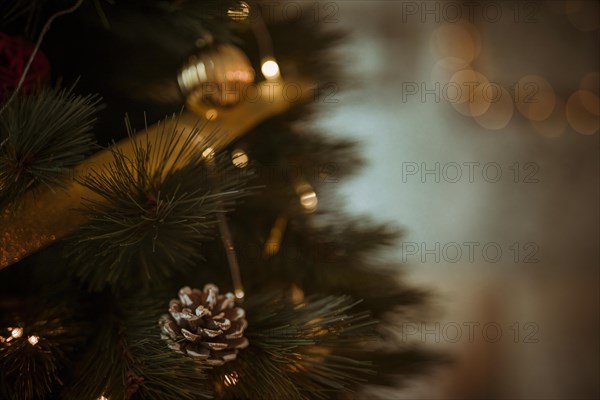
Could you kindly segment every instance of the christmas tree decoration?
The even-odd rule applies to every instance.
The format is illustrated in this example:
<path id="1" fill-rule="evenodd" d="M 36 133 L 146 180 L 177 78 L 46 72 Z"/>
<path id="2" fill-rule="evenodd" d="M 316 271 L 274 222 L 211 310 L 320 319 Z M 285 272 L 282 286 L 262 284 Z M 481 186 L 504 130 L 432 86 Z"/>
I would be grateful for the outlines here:
<path id="1" fill-rule="evenodd" d="M 243 335 L 248 324 L 243 309 L 235 306 L 235 296 L 231 293 L 219 294 L 219 289 L 215 285 L 207 284 L 202 291 L 185 287 L 179 290 L 179 299 L 172 299 L 169 305 L 169 315 L 162 315 L 160 322 L 163 338 L 169 342 L 169 347 L 176 351 L 187 355 L 208 365 L 218 366 L 235 359 L 239 350 L 248 347 L 248 341 Z"/>
<path id="2" fill-rule="evenodd" d="M 346 351 L 356 345 L 363 346 L 376 338 L 374 330 L 375 322 L 369 318 L 369 313 L 355 310 L 359 303 L 346 296 L 312 296 L 299 302 L 290 302 L 284 293 L 274 293 L 249 299 L 246 305 L 249 324 L 246 335 L 250 343 L 247 349 L 240 352 L 236 360 L 212 371 L 217 378 L 217 393 L 223 398 L 251 398 L 256 387 L 267 388 L 260 397 L 264 399 L 327 399 L 334 393 L 350 394 L 352 385 L 361 381 L 373 373 L 370 363 L 357 360 L 347 355 Z"/>
<path id="3" fill-rule="evenodd" d="M 58 239 L 63 238 L 74 231 L 87 220 L 86 215 L 76 211 L 81 208 L 81 199 L 100 200 L 100 196 L 91 189 L 81 184 L 77 179 L 86 177 L 92 169 L 98 170 L 111 164 L 115 150 L 125 158 L 131 157 L 134 149 L 130 140 L 126 139 L 114 145 L 110 150 L 105 150 L 97 153 L 75 167 L 72 171 L 74 179 L 64 181 L 64 190 L 58 192 L 52 187 L 41 187 L 34 195 L 31 191 L 21 197 L 21 205 L 15 213 L 4 213 L 0 215 L 0 269 L 18 261 L 27 255 L 44 247 Z M 257 87 L 259 95 L 256 102 L 243 102 L 232 108 L 219 111 L 219 117 L 204 121 L 201 132 L 206 132 L 206 147 L 218 152 L 267 118 L 280 114 L 295 105 L 286 98 L 284 85 L 271 86 L 261 82 Z M 135 140 L 146 140 L 149 147 L 153 149 L 165 134 L 163 125 L 157 124 L 134 136 Z M 187 112 L 177 116 L 177 124 L 171 124 L 189 132 L 196 128 L 202 119 L 193 113 Z M 301 87 L 303 99 L 309 98 L 315 87 L 303 79 L 295 82 Z M 199 114 L 204 116 L 205 109 L 197 103 L 192 109 Z M 181 148 L 174 148 L 173 152 L 181 151 Z M 184 144 L 182 139 L 178 145 Z M 202 134 L 195 136 L 202 138 Z"/>
<path id="4" fill-rule="evenodd" d="M 212 106 L 227 107 L 237 104 L 247 96 L 246 91 L 251 83 L 253 83 L 255 73 L 246 55 L 238 48 L 229 44 L 219 44 L 211 46 L 190 57 L 178 76 L 178 82 L 189 103 L 204 102 Z"/>
<path id="5" fill-rule="evenodd" d="M 329 203 L 327 189 L 363 165 L 354 142 L 328 137 L 317 131 L 307 118 L 325 103 L 316 102 L 326 84 L 344 80 L 330 49 L 343 35 L 321 26 L 308 6 L 295 16 L 263 18 L 268 3 L 235 1 L 190 1 L 86 2 L 74 0 L 66 10 L 56 12 L 52 6 L 33 1 L 25 7 L 0 4 L 0 31 L 11 33 L 0 49 L 0 69 L 11 64 L 0 114 L 0 399 L 135 400 L 360 399 L 371 383 L 390 389 L 404 377 L 423 372 L 438 359 L 389 338 L 387 333 L 416 307 L 426 305 L 427 292 L 407 286 L 398 275 L 399 265 L 381 266 L 378 252 L 397 242 L 397 232 L 386 225 L 351 217 Z M 37 63 L 43 47 L 53 76 L 45 75 Z M 34 88 L 33 77 L 56 87 L 64 81 L 70 89 Z M 34 46 L 15 46 L 14 37 L 38 37 Z M 199 290 L 185 285 L 192 282 L 212 282 Z"/>
<path id="6" fill-rule="evenodd" d="M 157 278 L 170 277 L 173 269 L 182 270 L 200 259 L 200 243 L 212 237 L 218 216 L 232 206 L 235 200 L 245 195 L 243 178 L 238 174 L 232 174 L 233 168 L 224 158 L 220 159 L 218 173 L 222 178 L 216 186 L 210 176 L 215 172 L 203 159 L 203 149 L 207 148 L 208 135 L 200 139 L 200 129 L 179 130 L 175 120 L 165 122 L 157 141 L 153 143 L 143 139 L 139 141 L 133 138 L 133 132 L 130 128 L 131 156 L 127 156 L 117 148 L 113 150 L 113 161 L 101 170 L 92 170 L 80 183 L 93 192 L 95 198 L 82 200 L 89 221 L 71 238 L 74 245 L 69 247 L 68 258 L 73 265 L 74 273 L 89 283 L 94 290 L 102 290 L 106 284 L 121 287 L 129 285 L 152 285 Z M 90 269 L 89 259 L 97 260 Z"/>
<path id="7" fill-rule="evenodd" d="M 231 152 L 232 164 L 236 167 L 242 169 L 247 167 L 249 162 L 249 157 L 246 152 L 242 149 L 240 148 L 236 148 Z"/>
<path id="8" fill-rule="evenodd" d="M 276 79 L 280 77 L 280 72 L 279 67 L 276 61 L 272 58 L 267 58 L 262 60 L 261 71 L 267 80 L 272 80 Z"/>
<path id="9" fill-rule="evenodd" d="M 94 139 L 91 132 L 99 100 L 96 95 L 81 96 L 73 94 L 73 89 L 60 89 L 45 89 L 35 95 L 22 95 L 15 98 L 0 115 L 0 210 L 21 197 L 27 191 L 41 186 L 62 188 L 66 186 L 64 180 L 73 168 L 91 152 L 94 146 Z"/>
<path id="10" fill-rule="evenodd" d="M 234 21 L 244 21 L 248 19 L 251 10 L 249 4 L 244 1 L 238 1 L 236 5 L 230 7 L 227 11 L 227 16 Z"/>
<path id="11" fill-rule="evenodd" d="M 83 333 L 85 325 L 77 321 L 73 312 L 66 304 L 54 305 L 48 308 L 33 308 L 25 312 L 22 308 L 23 304 L 31 302 L 27 300 L 17 302 L 13 300 L 8 301 L 5 296 L 0 304 L 0 372 L 0 397 L 8 399 L 35 399 L 44 398 L 61 386 L 65 375 L 64 370 L 68 363 L 69 356 L 83 343 Z"/>

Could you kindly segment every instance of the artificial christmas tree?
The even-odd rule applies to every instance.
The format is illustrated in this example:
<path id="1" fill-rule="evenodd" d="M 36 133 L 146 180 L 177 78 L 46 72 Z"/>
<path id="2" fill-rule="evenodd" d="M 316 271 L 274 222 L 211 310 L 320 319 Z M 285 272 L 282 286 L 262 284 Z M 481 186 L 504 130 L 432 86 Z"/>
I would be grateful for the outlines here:
<path id="1" fill-rule="evenodd" d="M 330 139 L 299 124 L 314 112 L 324 88 L 341 78 L 326 50 L 341 36 L 320 28 L 313 5 L 293 17 L 268 18 L 260 4 L 231 1 L 179 1 L 143 0 L 108 3 L 93 0 L 72 2 L 2 2 L 2 37 L 26 36 L 49 60 L 54 90 L 40 77 L 36 88 L 23 90 L 27 68 L 21 69 L 19 82 L 5 86 L 0 118 L 0 309 L 0 362 L 2 399 L 194 399 L 198 398 L 253 399 L 362 398 L 365 384 L 395 386 L 401 377 L 419 372 L 438 358 L 395 340 L 387 321 L 400 320 L 399 308 L 423 305 L 426 293 L 406 286 L 395 278 L 396 269 L 377 266 L 372 255 L 398 236 L 389 227 L 350 217 L 318 200 L 329 182 L 335 182 L 361 165 L 351 142 Z M 16 65 L 10 53 L 2 68 Z M 91 131 L 103 149 L 94 149 Z M 37 51 L 28 51 L 31 63 Z"/>

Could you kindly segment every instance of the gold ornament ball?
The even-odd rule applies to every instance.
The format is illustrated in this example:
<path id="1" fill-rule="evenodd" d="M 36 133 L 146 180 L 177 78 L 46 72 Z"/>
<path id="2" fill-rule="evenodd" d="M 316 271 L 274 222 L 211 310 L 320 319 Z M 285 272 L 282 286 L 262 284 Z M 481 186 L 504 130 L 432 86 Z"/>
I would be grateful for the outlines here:
<path id="1" fill-rule="evenodd" d="M 254 82 L 255 73 L 247 56 L 238 48 L 229 44 L 220 44 L 209 47 L 190 57 L 188 61 L 181 70 L 178 77 L 179 86 L 189 102 L 203 102 L 214 107 L 229 107 L 237 104 L 242 101 L 247 87 Z"/>
<path id="2" fill-rule="evenodd" d="M 235 21 L 243 21 L 247 20 L 250 14 L 250 6 L 244 1 L 239 1 L 236 5 L 229 8 L 227 12 L 228 17 Z"/>

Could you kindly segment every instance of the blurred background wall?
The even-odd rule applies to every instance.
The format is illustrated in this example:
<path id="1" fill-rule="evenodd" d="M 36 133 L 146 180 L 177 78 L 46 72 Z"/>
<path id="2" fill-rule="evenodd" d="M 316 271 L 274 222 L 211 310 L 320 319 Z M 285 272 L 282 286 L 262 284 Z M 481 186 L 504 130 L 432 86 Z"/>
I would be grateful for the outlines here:
<path id="1" fill-rule="evenodd" d="M 422 322 L 404 326 L 403 338 L 451 353 L 455 359 L 454 365 L 437 369 L 433 375 L 413 382 L 401 393 L 385 393 L 381 397 L 403 399 L 507 398 L 520 399 L 599 398 L 599 388 L 599 110 L 598 99 L 600 7 L 598 1 L 497 1 L 493 2 L 365 1 L 322 2 L 322 8 L 333 29 L 348 29 L 349 36 L 337 54 L 350 75 L 347 90 L 334 93 L 317 123 L 331 132 L 359 140 L 368 166 L 355 179 L 336 183 L 349 209 L 396 222 L 407 234 L 389 257 L 405 261 L 409 280 L 435 290 L 436 313 Z"/>

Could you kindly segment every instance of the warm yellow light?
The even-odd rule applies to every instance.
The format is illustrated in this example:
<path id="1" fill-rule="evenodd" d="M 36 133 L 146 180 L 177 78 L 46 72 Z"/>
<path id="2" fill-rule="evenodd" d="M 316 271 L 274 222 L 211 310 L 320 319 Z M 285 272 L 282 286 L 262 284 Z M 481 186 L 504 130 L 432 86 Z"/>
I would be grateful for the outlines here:
<path id="1" fill-rule="evenodd" d="M 213 120 L 217 118 L 218 117 L 218 113 L 216 109 L 212 108 L 205 112 L 205 118 L 208 120 Z"/>
<path id="2" fill-rule="evenodd" d="M 582 90 L 578 90 L 569 97 L 566 106 L 566 114 L 567 120 L 573 129 L 578 132 L 585 135 L 592 135 L 599 131 L 600 125 L 600 121 L 599 117 L 600 111 L 600 101 L 594 93 Z"/>
<path id="3" fill-rule="evenodd" d="M 35 346 L 39 341 L 39 337 L 34 335 L 28 337 L 28 341 L 31 345 Z"/>
<path id="4" fill-rule="evenodd" d="M 316 193 L 314 191 L 310 191 L 305 193 L 300 196 L 300 201 L 302 205 L 307 212 L 313 212 L 317 207 L 318 201 Z"/>
<path id="5" fill-rule="evenodd" d="M 247 19 L 250 14 L 250 6 L 244 1 L 239 1 L 238 6 L 230 7 L 227 12 L 228 17 L 235 21 L 243 21 Z"/>
<path id="6" fill-rule="evenodd" d="M 468 103 L 467 105 L 474 101 L 475 89 L 479 87 L 488 87 L 489 81 L 486 76 L 475 70 L 469 68 L 457 71 L 450 79 L 449 85 L 456 89 L 452 94 L 448 94 L 448 99 L 456 109 L 458 104 Z M 467 107 L 465 115 L 472 116 L 472 113 L 469 107 Z"/>
<path id="7" fill-rule="evenodd" d="M 509 92 L 505 88 L 501 88 L 499 94 L 495 100 L 491 102 L 488 109 L 483 114 L 473 117 L 482 127 L 492 130 L 499 130 L 507 126 L 514 114 L 514 104 L 513 99 Z"/>
<path id="8" fill-rule="evenodd" d="M 437 28 L 432 34 L 430 41 L 430 47 L 433 54 L 436 59 L 442 59 L 448 57 L 455 57 L 469 63 L 476 59 L 481 51 L 482 43 L 481 35 L 476 27 L 472 24 L 464 22 L 462 23 L 451 23 L 445 24 Z"/>
<path id="9" fill-rule="evenodd" d="M 517 109 L 523 116 L 531 121 L 543 121 L 550 117 L 555 107 L 556 97 L 554 90 L 550 83 L 543 77 L 535 75 L 527 75 L 519 80 L 514 90 L 514 101 Z"/>
<path id="10" fill-rule="evenodd" d="M 225 386 L 232 386 L 238 383 L 238 374 L 235 372 L 230 373 L 232 374 L 226 374 L 224 377 L 224 382 Z"/>
<path id="11" fill-rule="evenodd" d="M 108 398 L 103 395 L 102 395 L 96 400 L 108 400 Z"/>
<path id="12" fill-rule="evenodd" d="M 202 156 L 207 159 L 211 159 L 215 156 L 215 152 L 213 148 L 212 147 L 208 147 L 203 151 Z"/>
<path id="13" fill-rule="evenodd" d="M 268 59 L 264 60 L 262 65 L 261 70 L 266 79 L 275 79 L 279 77 L 280 76 L 280 72 L 279 67 L 277 63 L 274 59 Z"/>
<path id="14" fill-rule="evenodd" d="M 235 149 L 232 153 L 232 162 L 235 167 L 240 168 L 244 168 L 248 165 L 249 159 L 249 158 L 245 151 L 241 149 Z"/>
<path id="15" fill-rule="evenodd" d="M 11 336 L 16 339 L 21 337 L 23 334 L 23 329 L 19 327 L 15 328 L 13 328 L 11 332 Z"/>
<path id="16" fill-rule="evenodd" d="M 245 294 L 243 290 L 241 289 L 235 289 L 234 292 L 236 298 L 240 300 L 244 298 Z"/>
<path id="17" fill-rule="evenodd" d="M 567 123 L 565 109 L 566 105 L 564 100 L 556 96 L 554 109 L 549 117 L 542 121 L 537 121 L 531 120 L 530 123 L 537 133 L 544 137 L 552 139 L 563 135 L 567 127 Z"/>

